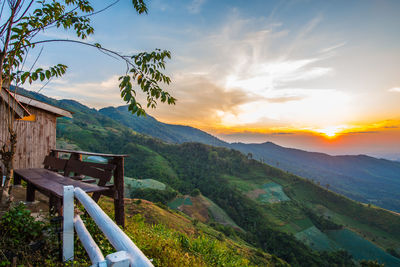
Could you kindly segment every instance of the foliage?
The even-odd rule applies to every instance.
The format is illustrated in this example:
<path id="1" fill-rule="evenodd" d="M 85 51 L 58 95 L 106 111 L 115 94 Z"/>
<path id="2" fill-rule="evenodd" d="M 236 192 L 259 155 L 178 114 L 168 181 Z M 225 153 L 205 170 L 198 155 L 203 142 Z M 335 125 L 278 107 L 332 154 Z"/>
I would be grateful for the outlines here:
<path id="1" fill-rule="evenodd" d="M 361 267 L 383 267 L 386 265 L 378 263 L 376 260 L 363 260 L 361 261 L 360 262 Z"/>
<path id="2" fill-rule="evenodd" d="M 332 221 L 327 219 L 323 216 L 321 215 L 319 216 L 309 209 L 305 207 L 303 209 L 307 215 L 313 223 L 318 229 L 322 231 L 329 230 L 338 230 L 343 228 L 343 226 L 335 223 Z"/>
<path id="3" fill-rule="evenodd" d="M 190 194 L 192 197 L 195 197 L 200 195 L 201 193 L 199 189 L 197 188 L 196 188 L 192 190 Z"/>
<path id="4" fill-rule="evenodd" d="M 308 217 L 302 207 L 307 207 L 318 216 L 324 214 L 315 212 L 314 206 L 322 205 L 331 212 L 331 218 L 324 215 L 324 219 L 343 225 L 347 224 L 354 229 L 367 229 L 364 231 L 376 231 L 378 236 L 385 235 L 386 239 L 382 246 L 397 247 L 396 239 L 399 221 L 396 216 L 382 210 L 368 208 L 298 177 L 248 158 L 238 151 L 199 144 L 189 143 L 178 145 L 164 143 L 160 140 L 138 134 L 128 129 L 119 123 L 103 115 L 76 102 L 64 100 L 60 102 L 49 100 L 75 112 L 73 120 L 62 119 L 59 122 L 57 135 L 85 150 L 90 150 L 95 152 L 124 153 L 129 154 L 124 166 L 128 176 L 142 178 L 152 178 L 164 183 L 184 194 L 189 194 L 196 188 L 223 209 L 236 224 L 243 229 L 243 238 L 249 243 L 286 260 L 293 265 L 327 265 L 328 255 L 313 251 L 286 231 L 282 233 L 282 225 L 301 221 Z M 265 204 L 248 198 L 241 187 L 234 180 L 247 186 L 246 190 L 252 190 L 272 181 L 282 186 L 284 192 L 291 200 L 273 204 Z M 303 228 L 313 226 L 308 218 L 308 222 Z"/>
<path id="5" fill-rule="evenodd" d="M 388 248 L 387 251 L 388 253 L 395 257 L 400 258 L 400 253 L 398 253 L 395 249 L 391 248 Z"/>
<path id="6" fill-rule="evenodd" d="M 142 214 L 130 215 L 128 212 L 126 219 L 126 225 L 125 232 L 143 252 L 146 256 L 153 260 L 154 266 L 254 266 L 256 261 L 265 263 L 272 262 L 284 264 L 279 258 L 262 260 L 260 256 L 253 259 L 247 259 L 254 256 L 239 253 L 236 246 L 235 248 L 228 243 L 219 241 L 215 238 L 202 233 L 197 236 L 191 236 L 170 228 L 160 223 L 146 223 Z M 104 236 L 90 217 L 83 215 L 82 218 L 87 228 L 105 256 L 114 251 Z M 83 265 L 88 263 L 87 255 L 77 239 L 76 246 L 75 256 L 77 263 Z M 110 199 L 104 199 L 99 203 L 108 214 L 112 213 L 112 205 Z M 158 216 L 152 211 L 151 216 Z M 185 221 L 182 216 L 180 220 Z M 151 215 L 146 212 L 146 216 Z M 152 206 L 154 204 L 147 204 Z"/>
<path id="7" fill-rule="evenodd" d="M 2 239 L 10 243 L 7 243 L 7 247 L 11 249 L 19 246 L 23 244 L 28 244 L 32 241 L 34 241 L 42 236 L 42 232 L 44 228 L 44 224 L 39 221 L 35 221 L 35 219 L 30 215 L 30 211 L 25 208 L 24 204 L 21 203 L 16 206 L 12 208 L 1 217 L 0 222 L 0 230 Z"/>
<path id="8" fill-rule="evenodd" d="M 90 43 L 86 39 L 95 32 L 91 22 L 91 17 L 97 14 L 89 0 L 65 0 L 55 1 L 37 0 L 25 5 L 24 1 L 8 1 L 9 17 L 2 17 L 2 25 L 0 29 L 0 38 L 4 40 L 0 55 L 1 85 L 3 80 L 14 81 L 17 85 L 21 83 L 48 80 L 54 77 L 60 77 L 65 73 L 67 66 L 60 63 L 47 69 L 39 68 L 33 69 L 34 65 L 29 70 L 24 69 L 24 63 L 29 51 L 43 44 L 58 42 L 66 42 L 91 47 L 122 60 L 127 67 L 126 74 L 120 77 L 121 98 L 128 103 L 130 112 L 140 115 L 144 115 L 145 111 L 137 101 L 135 85 L 147 96 L 147 107 L 155 108 L 158 100 L 172 105 L 177 100 L 159 86 L 160 83 L 170 84 L 171 79 L 160 71 L 165 69 L 166 59 L 170 59 L 171 55 L 169 51 L 157 49 L 151 52 L 143 52 L 133 55 L 127 56 L 103 47 L 98 43 Z M 70 30 L 81 40 L 61 39 L 37 39 L 38 34 L 51 28 Z M 148 12 L 146 3 L 142 0 L 133 0 L 132 5 L 139 15 Z M 101 12 L 115 4 L 115 3 L 100 11 Z"/>
<path id="9" fill-rule="evenodd" d="M 9 209 L 0 219 L 0 249 L 3 253 L 0 254 L 0 266 L 6 265 L 10 265 L 15 256 L 17 260 L 17 263 L 24 264 L 28 263 L 32 265 L 42 266 L 57 260 L 58 254 L 57 248 L 56 229 L 49 224 L 48 219 L 43 222 L 35 219 L 22 203 L 21 203 L 16 206 Z"/>

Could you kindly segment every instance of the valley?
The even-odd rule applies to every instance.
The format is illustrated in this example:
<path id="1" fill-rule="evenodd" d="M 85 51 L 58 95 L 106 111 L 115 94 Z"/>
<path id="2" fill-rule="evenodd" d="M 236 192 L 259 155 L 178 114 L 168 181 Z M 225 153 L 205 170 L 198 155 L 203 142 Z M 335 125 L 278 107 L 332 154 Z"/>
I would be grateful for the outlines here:
<path id="1" fill-rule="evenodd" d="M 106 153 L 125 153 L 131 155 L 125 161 L 126 189 L 126 197 L 146 199 L 190 215 L 199 222 L 207 224 L 225 236 L 263 250 L 280 258 L 292 265 L 311 266 L 328 266 L 328 261 L 351 266 L 351 257 L 357 261 L 361 259 L 376 259 L 388 266 L 400 265 L 400 260 L 386 252 L 393 250 L 398 252 L 400 248 L 400 216 L 378 207 L 357 202 L 332 191 L 314 181 L 300 177 L 294 174 L 263 163 L 231 148 L 214 146 L 198 143 L 170 143 L 142 134 L 95 110 L 86 107 L 74 101 L 66 100 L 55 101 L 42 96 L 42 100 L 50 101 L 74 112 L 74 119 L 59 119 L 57 129 L 58 145 Z M 357 248 L 348 244 L 358 243 Z"/>

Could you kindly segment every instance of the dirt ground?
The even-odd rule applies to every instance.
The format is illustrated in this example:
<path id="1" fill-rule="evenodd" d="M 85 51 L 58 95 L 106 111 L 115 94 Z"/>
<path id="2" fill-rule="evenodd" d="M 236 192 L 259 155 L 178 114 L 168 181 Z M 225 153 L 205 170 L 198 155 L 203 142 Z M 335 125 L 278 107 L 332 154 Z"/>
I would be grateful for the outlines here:
<path id="1" fill-rule="evenodd" d="M 48 213 L 49 209 L 48 203 L 49 203 L 48 197 L 44 195 L 37 191 L 36 190 L 35 197 L 35 202 L 26 202 L 26 188 L 22 186 L 13 186 L 11 194 L 13 197 L 13 203 L 23 202 L 32 213 L 32 215 L 39 214 Z M 4 207 L 0 207 L 1 210 Z"/>

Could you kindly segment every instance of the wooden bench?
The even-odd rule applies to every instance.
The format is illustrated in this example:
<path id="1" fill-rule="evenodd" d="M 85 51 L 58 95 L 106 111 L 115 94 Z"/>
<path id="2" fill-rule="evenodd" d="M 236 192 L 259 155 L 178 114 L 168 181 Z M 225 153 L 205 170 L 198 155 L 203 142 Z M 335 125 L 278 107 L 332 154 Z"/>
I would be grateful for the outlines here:
<path id="1" fill-rule="evenodd" d="M 38 191 L 49 197 L 49 206 L 51 211 L 57 211 L 61 213 L 63 194 L 63 186 L 68 185 L 72 185 L 75 187 L 79 187 L 84 191 L 88 193 L 92 193 L 92 198 L 97 202 L 101 195 L 109 196 L 114 199 L 115 218 L 117 223 L 124 227 L 124 183 L 123 179 L 124 175 L 124 158 L 127 155 L 121 155 L 103 154 L 79 151 L 61 150 L 52 150 L 50 154 L 44 158 L 44 168 L 36 168 L 20 169 L 14 170 L 14 185 L 20 185 L 22 180 L 26 181 L 27 185 L 26 201 L 31 202 L 35 201 L 35 191 Z M 107 163 L 99 163 L 82 161 L 82 155 L 86 155 L 106 157 L 110 158 Z M 63 159 L 59 157 L 59 153 L 67 153 L 71 156 L 67 159 Z M 111 182 L 113 177 L 113 184 Z"/>

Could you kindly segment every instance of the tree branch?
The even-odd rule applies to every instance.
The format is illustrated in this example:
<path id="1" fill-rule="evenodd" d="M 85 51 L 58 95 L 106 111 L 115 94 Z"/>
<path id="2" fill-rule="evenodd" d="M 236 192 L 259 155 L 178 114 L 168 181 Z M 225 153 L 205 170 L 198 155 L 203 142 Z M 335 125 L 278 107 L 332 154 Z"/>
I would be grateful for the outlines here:
<path id="1" fill-rule="evenodd" d="M 51 39 L 47 40 L 43 40 L 31 43 L 31 45 L 25 46 L 20 47 L 23 48 L 29 47 L 33 45 L 45 43 L 58 42 L 66 42 L 79 44 L 91 47 L 96 48 L 102 51 L 103 52 L 109 53 L 123 60 L 129 64 L 130 66 L 135 67 L 135 65 L 127 59 L 127 56 L 122 55 L 117 52 L 114 51 L 103 47 L 77 40 L 63 39 Z"/>

